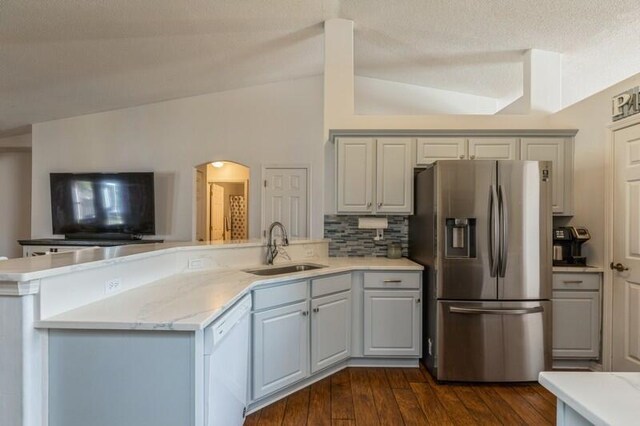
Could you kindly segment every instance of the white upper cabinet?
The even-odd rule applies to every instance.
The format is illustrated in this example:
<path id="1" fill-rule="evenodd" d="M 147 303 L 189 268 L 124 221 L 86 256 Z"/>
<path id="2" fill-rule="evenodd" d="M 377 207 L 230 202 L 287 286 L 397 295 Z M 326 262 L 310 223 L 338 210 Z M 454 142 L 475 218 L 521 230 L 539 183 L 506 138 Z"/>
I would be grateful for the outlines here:
<path id="1" fill-rule="evenodd" d="M 351 137 L 337 139 L 337 177 L 336 181 L 337 209 L 338 213 L 379 213 L 410 214 L 412 210 L 413 164 L 413 140 L 409 138 L 358 138 Z"/>
<path id="2" fill-rule="evenodd" d="M 465 138 L 457 137 L 424 137 L 417 139 L 416 150 L 416 165 L 427 165 L 439 160 L 446 160 L 467 159 L 467 144 Z"/>
<path id="3" fill-rule="evenodd" d="M 489 160 L 519 160 L 519 148 L 518 139 L 516 138 L 498 137 L 500 138 L 472 138 L 468 139 L 469 160 L 480 160 L 484 159 Z"/>
<path id="4" fill-rule="evenodd" d="M 554 214 L 571 214 L 572 204 L 572 192 L 573 156 L 571 138 L 548 137 L 542 138 L 521 138 L 520 155 L 521 160 L 548 161 L 552 163 L 551 177 L 552 183 L 552 210 Z"/>
<path id="5" fill-rule="evenodd" d="M 413 207 L 413 166 L 423 167 L 439 160 L 519 160 L 550 161 L 552 165 L 552 214 L 568 216 L 572 214 L 573 204 L 573 137 L 569 136 L 521 137 L 516 134 L 512 136 L 426 136 L 413 139 L 408 137 L 345 137 L 337 138 L 336 181 L 337 213 L 386 214 L 411 214 Z"/>
<path id="6" fill-rule="evenodd" d="M 337 140 L 337 208 L 339 212 L 369 213 L 373 212 L 374 158 L 375 140 L 370 138 L 342 138 Z"/>
<path id="7" fill-rule="evenodd" d="M 412 144 L 410 139 L 402 138 L 383 138 L 377 140 L 376 201 L 376 212 L 381 213 L 412 213 L 412 184 L 413 178 L 412 155 Z"/>

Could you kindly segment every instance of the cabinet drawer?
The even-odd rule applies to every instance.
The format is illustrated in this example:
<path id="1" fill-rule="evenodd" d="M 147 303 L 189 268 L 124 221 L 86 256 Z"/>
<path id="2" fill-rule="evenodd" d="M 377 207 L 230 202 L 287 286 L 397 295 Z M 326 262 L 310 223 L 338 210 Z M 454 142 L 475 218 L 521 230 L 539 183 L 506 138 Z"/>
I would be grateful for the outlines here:
<path id="1" fill-rule="evenodd" d="M 420 288 L 420 273 L 412 272 L 364 272 L 364 288 L 373 288 L 406 289 L 416 289 Z"/>
<path id="2" fill-rule="evenodd" d="M 345 291 L 351 289 L 351 273 L 337 275 L 315 279 L 311 280 L 311 293 L 313 298 L 329 294 Z"/>
<path id="3" fill-rule="evenodd" d="M 293 303 L 307 299 L 307 288 L 308 281 L 294 282 L 296 283 L 286 284 L 253 291 L 253 304 L 254 310 L 258 310 Z"/>
<path id="4" fill-rule="evenodd" d="M 600 290 L 600 273 L 553 273 L 553 290 Z"/>

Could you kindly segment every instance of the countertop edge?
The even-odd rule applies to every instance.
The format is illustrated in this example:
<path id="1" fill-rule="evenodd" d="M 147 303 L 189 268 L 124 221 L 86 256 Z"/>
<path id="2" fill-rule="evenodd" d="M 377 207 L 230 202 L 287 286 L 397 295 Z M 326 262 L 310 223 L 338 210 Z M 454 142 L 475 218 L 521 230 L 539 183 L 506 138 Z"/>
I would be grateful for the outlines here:
<path id="1" fill-rule="evenodd" d="M 585 418 L 592 423 L 597 425 L 602 424 L 608 424 L 604 420 L 598 417 L 591 411 L 587 409 L 584 405 L 580 403 L 560 388 L 546 377 L 545 372 L 541 372 L 539 376 L 539 383 L 545 387 L 559 399 L 561 400 Z"/>

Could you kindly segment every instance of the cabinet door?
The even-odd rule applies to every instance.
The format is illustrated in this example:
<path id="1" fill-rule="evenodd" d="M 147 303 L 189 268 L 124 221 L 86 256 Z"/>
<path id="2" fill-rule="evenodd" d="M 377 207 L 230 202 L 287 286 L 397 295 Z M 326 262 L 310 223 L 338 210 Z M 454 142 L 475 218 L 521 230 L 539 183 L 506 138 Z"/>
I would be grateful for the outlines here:
<path id="1" fill-rule="evenodd" d="M 521 141 L 521 160 L 548 161 L 552 161 L 552 209 L 553 213 L 561 213 L 565 212 L 565 142 L 563 138 L 523 138 Z"/>
<path id="2" fill-rule="evenodd" d="M 351 353 L 351 291 L 340 293 L 322 297 L 312 300 L 311 327 L 311 369 L 314 373 L 337 362 L 348 358 Z"/>
<path id="3" fill-rule="evenodd" d="M 367 213 L 373 211 L 373 204 L 374 160 L 375 141 L 369 138 L 345 138 L 337 140 L 337 212 L 362 212 Z"/>
<path id="4" fill-rule="evenodd" d="M 413 168 L 412 163 L 412 140 L 405 138 L 382 138 L 377 140 L 376 197 L 376 212 L 381 213 L 411 213 L 412 207 Z"/>
<path id="5" fill-rule="evenodd" d="M 598 358 L 600 343 L 600 293 L 596 291 L 554 291 L 552 300 L 553 306 L 553 358 Z"/>
<path id="6" fill-rule="evenodd" d="M 465 138 L 447 137 L 426 137 L 417 139 L 416 150 L 416 165 L 427 165 L 438 160 L 467 159 L 467 144 Z"/>
<path id="7" fill-rule="evenodd" d="M 471 138 L 468 140 L 469 152 L 469 159 L 474 160 L 474 159 L 501 160 L 519 160 L 518 143 L 517 138 L 504 138 Z"/>
<path id="8" fill-rule="evenodd" d="M 253 399 L 255 400 L 281 389 L 308 376 L 309 364 L 309 321 L 308 301 L 298 303 L 253 314 Z"/>
<path id="9" fill-rule="evenodd" d="M 364 355 L 395 356 L 420 356 L 421 316 L 420 291 L 364 290 Z"/>

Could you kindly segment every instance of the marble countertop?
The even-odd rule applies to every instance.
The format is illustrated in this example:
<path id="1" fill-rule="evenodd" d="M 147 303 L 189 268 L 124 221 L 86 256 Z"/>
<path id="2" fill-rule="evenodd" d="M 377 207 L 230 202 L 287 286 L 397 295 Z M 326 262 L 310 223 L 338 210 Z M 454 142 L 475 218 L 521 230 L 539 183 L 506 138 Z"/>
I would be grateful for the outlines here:
<path id="1" fill-rule="evenodd" d="M 202 329 L 208 325 L 243 296 L 256 287 L 287 281 L 312 278 L 318 276 L 356 270 L 380 270 L 421 271 L 423 267 L 405 258 L 392 259 L 378 258 L 326 258 L 312 261 L 327 267 L 319 269 L 269 277 L 259 276 L 244 272 L 240 269 L 226 268 L 176 274 L 143 286 L 119 293 L 107 298 L 36 322 L 36 328 L 107 329 L 173 330 L 190 331 Z"/>
<path id="2" fill-rule="evenodd" d="M 603 273 L 604 271 L 603 267 L 593 266 L 553 266 L 553 272 L 582 273 Z"/>
<path id="3" fill-rule="evenodd" d="M 541 384 L 565 403 L 595 425 L 629 425 L 638 423 L 640 415 L 640 373 L 608 372 L 541 372 L 538 380 Z"/>
<path id="4" fill-rule="evenodd" d="M 110 247 L 95 247 L 66 252 L 62 252 L 48 255 L 19 258 L 0 261 L 0 281 L 24 282 L 67 273 L 73 271 L 78 271 L 129 260 L 138 259 L 178 251 L 241 247 L 258 247 L 266 245 L 262 240 L 236 240 L 234 241 L 193 242 L 175 242 L 131 245 Z M 322 241 L 324 240 L 293 240 L 289 243 L 293 245 Z"/>

